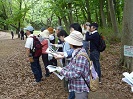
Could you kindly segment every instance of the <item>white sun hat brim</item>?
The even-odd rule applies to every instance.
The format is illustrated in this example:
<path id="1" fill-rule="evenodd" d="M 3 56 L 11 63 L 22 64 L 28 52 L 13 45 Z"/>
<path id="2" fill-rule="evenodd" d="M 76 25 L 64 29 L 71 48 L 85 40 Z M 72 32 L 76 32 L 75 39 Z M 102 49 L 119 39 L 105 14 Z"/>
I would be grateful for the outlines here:
<path id="1" fill-rule="evenodd" d="M 82 33 L 77 31 L 74 31 L 70 33 L 70 35 L 64 38 L 65 41 L 72 45 L 81 46 L 83 45 L 82 40 L 83 42 L 83 37 Z"/>

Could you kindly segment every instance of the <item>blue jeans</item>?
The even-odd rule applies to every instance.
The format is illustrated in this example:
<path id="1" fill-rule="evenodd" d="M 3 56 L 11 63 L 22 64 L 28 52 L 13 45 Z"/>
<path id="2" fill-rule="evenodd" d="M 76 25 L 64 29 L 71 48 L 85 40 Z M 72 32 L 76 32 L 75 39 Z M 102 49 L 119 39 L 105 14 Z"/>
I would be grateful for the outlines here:
<path id="1" fill-rule="evenodd" d="M 31 69 L 34 75 L 36 82 L 40 82 L 42 77 L 42 72 L 41 67 L 39 61 L 39 57 L 35 58 L 33 58 L 34 60 L 34 62 L 31 62 Z"/>
<path id="2" fill-rule="evenodd" d="M 69 96 L 68 99 L 75 99 L 75 92 L 73 91 L 71 92 L 69 92 Z"/>
<path id="3" fill-rule="evenodd" d="M 83 41 L 83 47 L 86 51 L 89 56 L 89 51 L 88 53 L 89 47 L 89 42 L 84 40 Z"/>
<path id="4" fill-rule="evenodd" d="M 96 50 L 94 50 L 90 52 L 90 59 L 93 61 L 94 67 L 97 73 L 98 73 L 99 79 L 100 81 L 101 75 L 100 63 L 99 60 L 100 56 L 100 52 Z"/>

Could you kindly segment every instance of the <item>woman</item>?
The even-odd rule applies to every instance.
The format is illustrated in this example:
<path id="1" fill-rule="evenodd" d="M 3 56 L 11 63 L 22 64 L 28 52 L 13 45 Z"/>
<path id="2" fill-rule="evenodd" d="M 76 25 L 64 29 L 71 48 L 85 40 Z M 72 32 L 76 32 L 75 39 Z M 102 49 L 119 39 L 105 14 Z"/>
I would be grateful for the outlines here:
<path id="1" fill-rule="evenodd" d="M 69 64 L 66 66 L 62 68 L 61 67 L 57 67 L 57 71 L 61 73 L 60 74 L 67 78 L 69 82 L 68 81 L 68 86 L 69 92 L 74 92 L 75 94 L 75 99 L 88 99 L 88 95 L 89 89 L 84 81 L 85 80 L 81 77 L 83 76 L 86 80 L 88 84 L 90 79 L 89 74 L 90 74 L 89 71 L 89 64 L 87 58 L 81 55 L 78 56 L 78 54 L 83 53 L 87 55 L 86 51 L 85 50 L 82 46 L 83 46 L 82 39 L 83 41 L 83 36 L 80 32 L 76 31 L 74 31 L 70 33 L 70 35 L 63 39 L 65 40 L 65 41 L 69 43 L 71 48 L 75 50 L 74 51 L 72 55 L 72 57 Z"/>
<path id="2" fill-rule="evenodd" d="M 46 73 L 45 76 L 48 77 L 49 77 L 50 73 L 48 69 L 46 68 L 49 64 L 48 56 L 48 52 L 47 54 L 46 51 L 50 43 L 49 40 L 49 31 L 48 30 L 44 30 L 43 33 L 42 37 L 43 39 L 41 43 L 42 45 L 42 58 L 44 65 Z"/>

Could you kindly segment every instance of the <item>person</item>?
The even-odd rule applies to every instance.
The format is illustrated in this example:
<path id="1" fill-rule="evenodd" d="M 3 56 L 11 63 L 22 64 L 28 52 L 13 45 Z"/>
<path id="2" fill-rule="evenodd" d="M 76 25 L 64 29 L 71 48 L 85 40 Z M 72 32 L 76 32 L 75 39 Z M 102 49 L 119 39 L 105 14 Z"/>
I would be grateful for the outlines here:
<path id="1" fill-rule="evenodd" d="M 27 61 L 30 62 L 31 65 L 31 69 L 33 73 L 35 78 L 35 82 L 32 83 L 35 84 L 36 84 L 42 80 L 42 72 L 41 67 L 39 61 L 39 57 L 36 57 L 32 56 L 31 51 L 32 48 L 33 50 L 33 38 L 31 37 L 35 36 L 33 34 L 34 28 L 31 26 L 26 26 L 28 27 L 24 28 L 26 31 L 26 33 L 28 37 L 25 44 L 26 51 Z M 31 62 L 30 59 L 31 55 L 33 58 L 33 59 Z"/>
<path id="2" fill-rule="evenodd" d="M 43 37 L 43 39 L 41 43 L 42 45 L 42 59 L 44 64 L 45 70 L 46 72 L 45 77 L 49 77 L 50 75 L 50 73 L 48 69 L 47 68 L 48 64 L 49 66 L 48 53 L 46 53 L 46 51 L 50 43 L 49 38 L 49 31 L 48 30 L 44 30 L 43 33 L 42 39 Z"/>
<path id="3" fill-rule="evenodd" d="M 64 57 L 65 57 L 69 56 L 67 55 L 67 51 L 71 48 L 70 47 L 69 43 L 65 42 L 64 39 L 64 38 L 68 36 L 68 35 L 65 30 L 61 30 L 57 35 L 60 40 L 61 40 L 62 44 L 62 46 L 61 46 L 63 50 L 63 52 L 58 53 L 64 55 Z M 64 67 L 65 62 L 65 58 L 63 58 L 61 63 Z M 61 44 L 60 43 L 60 45 L 61 45 Z"/>
<path id="4" fill-rule="evenodd" d="M 49 36 L 50 43 L 55 44 L 55 40 L 54 29 L 51 27 L 50 27 L 46 30 L 48 30 L 50 35 Z"/>
<path id="5" fill-rule="evenodd" d="M 14 38 L 14 34 L 12 30 L 11 29 L 11 34 L 13 40 Z"/>
<path id="6" fill-rule="evenodd" d="M 70 26 L 70 33 L 75 30 L 81 32 L 82 34 L 82 29 L 79 23 L 72 23 Z"/>
<path id="7" fill-rule="evenodd" d="M 98 25 L 97 23 L 96 23 L 92 23 L 90 26 L 90 30 L 91 34 L 90 35 L 88 31 L 86 34 L 86 40 L 89 41 L 90 41 L 90 58 L 93 62 L 94 63 L 94 67 L 97 73 L 98 73 L 99 79 L 99 83 L 101 83 L 101 72 L 99 59 L 100 57 L 100 52 L 98 51 L 99 41 Z"/>
<path id="8" fill-rule="evenodd" d="M 59 26 L 57 27 L 55 33 L 56 31 L 56 36 L 62 29 L 63 31 L 63 27 L 61 26 Z M 59 47 L 58 52 L 62 52 L 63 51 L 62 47 Z M 58 38 L 58 44 L 62 44 L 61 40 Z"/>
<path id="9" fill-rule="evenodd" d="M 39 34 L 37 35 L 37 39 L 38 38 L 41 43 L 43 39 L 43 37 L 42 39 L 43 33 L 43 32 L 45 29 L 46 28 L 42 27 Z"/>
<path id="10" fill-rule="evenodd" d="M 83 27 L 82 25 L 82 32 L 84 36 L 83 41 L 83 46 L 85 49 L 88 55 L 89 55 L 89 43 L 90 42 L 86 41 L 86 33 L 89 32 L 90 28 L 90 23 L 88 22 L 87 21 Z"/>
<path id="11" fill-rule="evenodd" d="M 83 78 L 82 79 L 82 75 L 86 80 L 88 84 L 90 79 L 89 64 L 87 58 L 81 55 L 78 56 L 78 54 L 83 53 L 87 55 L 86 51 L 85 50 L 82 46 L 83 46 L 82 39 L 83 41 L 83 36 L 80 32 L 76 31 L 72 31 L 74 32 L 71 32 L 69 36 L 65 37 L 64 40 L 70 44 L 70 47 L 74 49 L 74 51 L 72 55 L 72 57 L 68 65 L 62 68 L 61 67 L 57 67 L 57 71 L 66 78 L 68 79 L 68 86 L 69 92 L 74 92 L 75 94 L 75 99 L 88 99 L 88 95 L 89 89 L 86 84 Z"/>
<path id="12" fill-rule="evenodd" d="M 22 28 L 20 32 L 21 40 L 24 40 L 24 32 Z"/>

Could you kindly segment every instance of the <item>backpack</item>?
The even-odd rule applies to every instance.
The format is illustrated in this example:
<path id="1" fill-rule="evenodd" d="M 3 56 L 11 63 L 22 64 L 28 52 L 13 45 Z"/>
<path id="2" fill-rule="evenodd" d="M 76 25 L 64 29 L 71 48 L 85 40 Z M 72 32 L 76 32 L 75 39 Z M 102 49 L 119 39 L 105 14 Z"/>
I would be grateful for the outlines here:
<path id="1" fill-rule="evenodd" d="M 106 44 L 103 36 L 101 35 L 103 34 L 99 34 L 99 44 L 98 49 L 101 53 L 102 52 L 105 50 L 106 46 Z"/>
<path id="2" fill-rule="evenodd" d="M 93 91 L 93 92 L 98 90 L 99 88 L 99 78 L 97 72 L 95 70 L 93 62 L 92 62 L 88 56 L 88 55 L 83 52 L 80 53 L 76 56 L 78 57 L 79 56 L 83 56 L 87 58 L 90 65 L 90 83 L 88 84 L 84 77 L 81 75 L 81 76 L 84 80 L 88 88 L 92 91 Z"/>
<path id="3" fill-rule="evenodd" d="M 39 39 L 35 37 L 37 36 L 32 36 L 33 40 L 33 48 L 29 51 L 31 52 L 33 57 L 40 57 L 42 54 L 42 46 L 39 40 L 37 40 Z"/>

